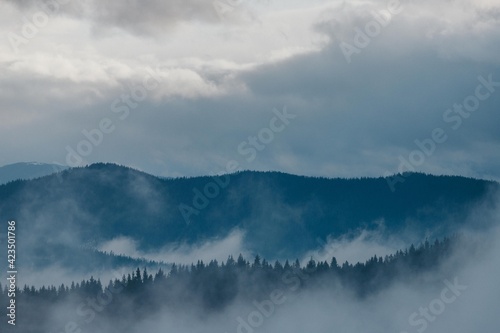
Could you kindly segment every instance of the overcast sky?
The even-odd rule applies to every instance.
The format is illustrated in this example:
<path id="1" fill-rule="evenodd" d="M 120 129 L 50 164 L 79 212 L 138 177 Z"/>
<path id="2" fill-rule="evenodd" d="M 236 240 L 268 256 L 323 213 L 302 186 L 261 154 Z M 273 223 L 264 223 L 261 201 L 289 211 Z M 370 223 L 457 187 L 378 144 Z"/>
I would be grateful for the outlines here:
<path id="1" fill-rule="evenodd" d="M 80 165 L 100 161 L 124 164 L 161 176 L 198 175 L 225 172 L 228 161 L 235 160 L 242 169 L 281 171 L 298 174 L 334 177 L 378 176 L 410 168 L 437 174 L 455 174 L 500 180 L 500 4 L 498 0 L 338 1 L 308 0 L 49 0 L 0 0 L 0 165 L 26 161 Z"/>

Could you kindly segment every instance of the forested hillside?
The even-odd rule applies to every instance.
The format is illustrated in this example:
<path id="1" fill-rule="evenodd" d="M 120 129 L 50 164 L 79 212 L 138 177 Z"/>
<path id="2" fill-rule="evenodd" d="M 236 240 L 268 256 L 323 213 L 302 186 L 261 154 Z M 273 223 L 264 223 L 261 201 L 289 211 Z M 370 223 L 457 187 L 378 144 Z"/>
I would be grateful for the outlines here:
<path id="1" fill-rule="evenodd" d="M 472 227 L 482 227 L 478 220 L 471 226 L 469 215 L 477 205 L 492 206 L 493 200 L 490 194 L 498 188 L 498 183 L 460 177 L 405 174 L 403 183 L 398 183 L 394 192 L 389 188 L 387 178 L 335 179 L 305 177 L 273 172 L 243 172 L 217 177 L 162 179 L 132 169 L 110 164 L 96 164 L 88 167 L 67 170 L 62 173 L 29 181 L 16 181 L 0 187 L 0 209 L 6 218 L 18 220 L 19 231 L 31 240 L 26 245 L 36 244 L 40 236 L 70 246 L 93 242 L 98 244 L 120 236 L 134 238 L 140 250 L 149 251 L 169 245 L 182 243 L 193 244 L 226 236 L 236 228 L 245 234 L 245 246 L 252 251 L 274 258 L 295 257 L 318 245 L 318 240 L 324 241 L 329 237 L 339 237 L 358 229 L 372 229 L 382 225 L 390 234 L 410 230 L 419 237 L 427 235 L 438 237 L 449 235 L 467 223 Z"/>
<path id="2" fill-rule="evenodd" d="M 158 313 L 185 311 L 208 314 L 223 311 L 236 302 L 256 302 L 270 307 L 269 297 L 278 305 L 303 292 L 320 290 L 326 293 L 349 290 L 356 297 L 361 299 L 370 298 L 396 282 L 403 282 L 410 285 L 419 283 L 432 284 L 453 274 L 453 265 L 446 274 L 437 271 L 437 267 L 447 260 L 462 240 L 455 237 L 432 243 L 428 242 L 382 258 L 373 257 L 364 263 L 338 263 L 334 256 L 329 262 L 316 262 L 313 257 L 302 267 L 298 260 L 271 263 L 257 255 L 251 262 L 241 256 L 237 258 L 229 257 L 226 262 L 219 263 L 215 260 L 208 263 L 198 262 L 189 266 L 176 265 L 168 272 L 161 270 L 151 272 L 144 268 L 122 274 L 115 272 L 116 277 L 107 283 L 93 277 L 67 285 L 35 287 L 25 286 L 18 290 L 16 299 L 19 321 L 14 329 L 1 322 L 2 331 L 31 333 L 46 332 L 60 332 L 67 322 L 75 323 L 75 327 L 94 332 L 106 327 L 106 323 L 115 323 L 106 332 L 127 332 L 128 327 Z M 73 309 L 63 321 L 53 320 L 62 308 Z M 1 291 L 2 307 L 6 307 L 7 286 Z M 434 273 L 432 280 L 425 276 L 430 272 Z M 59 328 L 50 325 L 63 325 Z"/>

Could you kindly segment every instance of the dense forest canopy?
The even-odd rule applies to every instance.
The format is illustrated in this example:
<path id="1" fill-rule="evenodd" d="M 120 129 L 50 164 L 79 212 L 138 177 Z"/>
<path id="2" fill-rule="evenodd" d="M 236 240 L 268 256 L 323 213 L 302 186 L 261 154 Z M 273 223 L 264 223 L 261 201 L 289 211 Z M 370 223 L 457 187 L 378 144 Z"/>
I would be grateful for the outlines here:
<path id="1" fill-rule="evenodd" d="M 279 302 L 287 292 L 299 293 L 310 289 L 333 290 L 340 289 L 349 290 L 358 298 L 365 298 L 376 294 L 395 281 L 415 282 L 419 280 L 446 260 L 461 241 L 460 236 L 431 243 L 427 241 L 417 247 L 413 246 L 382 258 L 375 256 L 363 263 L 338 263 L 334 256 L 330 261 L 315 261 L 313 257 L 304 265 L 300 264 L 299 260 L 271 263 L 257 255 L 250 262 L 240 255 L 235 259 L 231 256 L 224 262 L 220 263 L 215 260 L 206 263 L 199 261 L 190 265 L 173 265 L 169 272 L 160 269 L 155 272 L 148 271 L 147 267 L 123 274 L 115 273 L 116 277 L 107 283 L 93 277 L 67 285 L 34 287 L 26 285 L 18 290 L 16 301 L 18 305 L 18 316 L 23 317 L 16 328 L 26 333 L 39 332 L 40 327 L 50 324 L 46 321 L 62 305 L 75 309 L 71 321 L 86 326 L 91 331 L 105 320 L 131 322 L 137 322 L 158 311 L 170 311 L 175 312 L 181 309 L 195 309 L 207 314 L 222 311 L 236 299 L 249 301 L 265 299 L 270 295 Z M 7 299 L 7 286 L 4 286 L 1 295 L 3 300 Z M 13 330 L 1 322 L 2 329 Z M 116 332 L 122 332 L 125 326 L 120 325 Z M 437 276 L 433 279 L 438 280 L 447 276 Z M 2 306 L 7 306 L 4 300 Z"/>
<path id="2" fill-rule="evenodd" d="M 389 234 L 402 234 L 408 229 L 417 237 L 405 241 L 409 244 L 425 237 L 441 238 L 454 233 L 467 223 L 470 212 L 479 205 L 494 205 L 491 194 L 498 188 L 498 183 L 462 177 L 436 176 L 414 173 L 405 175 L 403 183 L 399 183 L 394 193 L 388 185 L 388 178 L 329 179 L 299 176 L 276 172 L 241 172 L 220 176 L 222 184 L 216 197 L 201 199 L 206 189 L 217 183 L 216 177 L 203 177 L 163 179 L 121 166 L 101 163 L 80 168 L 70 169 L 57 174 L 30 181 L 18 181 L 0 186 L 0 209 L 7 218 L 19 221 L 19 231 L 27 238 L 33 238 L 33 242 L 26 242 L 24 247 L 25 259 L 40 263 L 37 253 L 48 250 L 46 242 L 36 243 L 36 239 L 50 239 L 50 246 L 70 247 L 91 242 L 101 244 L 120 236 L 132 238 L 140 251 L 147 252 L 178 244 L 193 244 L 226 237 L 237 228 L 245 234 L 245 247 L 251 251 L 272 258 L 298 258 L 306 251 L 318 246 L 318 239 L 325 243 L 329 237 L 336 238 L 358 229 L 374 229 L 382 224 Z M 197 210 L 186 220 L 182 212 L 186 208 Z M 480 228 L 482 224 L 475 220 L 474 227 Z"/>

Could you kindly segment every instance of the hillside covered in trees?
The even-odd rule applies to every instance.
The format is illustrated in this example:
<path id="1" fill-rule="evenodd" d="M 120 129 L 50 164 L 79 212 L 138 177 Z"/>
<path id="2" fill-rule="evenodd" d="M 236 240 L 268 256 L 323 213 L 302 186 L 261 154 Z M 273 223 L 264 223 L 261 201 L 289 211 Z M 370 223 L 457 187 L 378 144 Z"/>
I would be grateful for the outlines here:
<path id="1" fill-rule="evenodd" d="M 433 271 L 446 260 L 461 241 L 458 237 L 427 243 L 384 257 L 374 257 L 363 263 L 338 263 L 334 256 L 331 261 L 316 262 L 313 257 L 302 267 L 298 260 L 271 263 L 257 255 L 251 262 L 241 256 L 237 258 L 229 257 L 226 262 L 219 263 L 215 260 L 205 264 L 201 261 L 191 265 L 174 265 L 168 273 L 161 269 L 152 273 L 145 268 L 122 274 L 115 272 L 116 277 L 105 284 L 95 277 L 68 285 L 35 287 L 25 286 L 19 290 L 16 301 L 18 305 L 18 317 L 23 319 L 18 321 L 17 332 L 31 333 L 64 331 L 64 324 L 69 322 L 91 333 L 109 322 L 115 323 L 113 329 L 106 332 L 126 332 L 129 325 L 147 318 L 155 313 L 185 311 L 207 315 L 224 310 L 237 300 L 241 302 L 264 301 L 271 297 L 284 302 L 286 298 L 310 290 L 321 290 L 326 291 L 349 290 L 358 298 L 367 298 L 378 293 L 396 281 L 407 283 L 417 283 L 421 280 L 429 284 L 446 277 Z M 61 309 L 71 309 L 59 327 L 53 327 L 55 313 L 65 312 Z M 14 328 L 6 326 L 2 320 L 2 332 L 14 332 Z M 0 294 L 2 301 L 6 299 L 7 291 L 5 286 Z M 432 281 L 426 280 L 426 272 L 434 272 Z M 1 301 L 3 309 L 8 305 Z"/>
<path id="2" fill-rule="evenodd" d="M 34 180 L 13 182 L 0 186 L 0 208 L 5 218 L 18 221 L 19 232 L 29 239 L 24 246 L 25 261 L 33 260 L 39 252 L 48 250 L 47 244 L 37 240 L 50 239 L 50 248 L 69 248 L 91 242 L 99 244 L 121 237 L 129 237 L 135 241 L 139 250 L 147 252 L 178 244 L 191 245 L 226 237 L 237 228 L 245 234 L 244 246 L 252 252 L 275 258 L 289 258 L 300 257 L 306 252 L 318 246 L 318 239 L 325 243 L 329 237 L 337 238 L 359 229 L 376 229 L 382 224 L 389 234 L 402 234 L 406 229 L 417 235 L 415 239 L 407 240 L 407 244 L 426 237 L 441 238 L 452 234 L 465 225 L 481 228 L 480 220 L 471 225 L 469 215 L 478 205 L 493 206 L 492 194 L 499 188 L 498 183 L 470 178 L 419 174 L 405 174 L 392 192 L 389 178 L 332 179 L 299 176 L 276 172 L 255 172 L 247 171 L 221 176 L 166 179 L 156 177 L 128 168 L 112 164 L 95 164 L 87 167 L 66 170 L 60 173 Z M 90 261 L 80 261 L 82 267 Z M 0 231 L 0 237 L 4 237 L 4 231 Z"/>

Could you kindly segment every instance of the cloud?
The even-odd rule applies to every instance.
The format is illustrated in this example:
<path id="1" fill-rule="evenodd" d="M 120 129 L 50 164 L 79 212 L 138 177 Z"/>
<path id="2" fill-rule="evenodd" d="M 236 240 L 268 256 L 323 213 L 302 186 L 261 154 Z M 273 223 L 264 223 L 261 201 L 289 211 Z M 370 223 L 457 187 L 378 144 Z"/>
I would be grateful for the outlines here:
<path id="1" fill-rule="evenodd" d="M 444 112 L 473 93 L 481 76 L 500 81 L 498 4 L 491 1 L 442 1 L 402 2 L 403 10 L 348 63 L 339 46 L 339 42 L 354 43 L 356 28 L 363 29 L 373 18 L 372 11 L 387 10 L 387 3 L 372 1 L 353 2 L 321 1 L 308 4 L 276 2 L 261 10 L 259 20 L 250 24 L 220 25 L 211 21 L 211 2 L 186 2 L 170 13 L 173 2 L 131 2 L 125 7 L 113 2 L 86 2 L 82 6 L 99 10 L 77 13 L 76 4 L 69 4 L 63 15 L 56 16 L 17 53 L 1 51 L 0 107 L 1 141 L 18 136 L 17 146 L 3 146 L 0 162 L 4 164 L 25 160 L 64 163 L 67 145 L 75 146 L 82 138 L 81 130 L 93 128 L 103 117 L 112 118 L 111 104 L 123 94 L 130 94 L 130 86 L 140 84 L 148 67 L 158 71 L 163 83 L 134 109 L 129 120 L 116 122 L 117 130 L 87 157 L 88 162 L 107 161 L 133 166 L 161 176 L 206 174 L 223 170 L 227 161 L 240 157 L 235 147 L 269 122 L 269 110 L 285 106 L 300 119 L 262 152 L 256 160 L 244 168 L 326 176 L 377 176 L 397 171 L 401 157 L 407 158 L 416 148 L 415 141 L 429 138 L 435 128 L 444 128 L 449 139 L 415 169 L 425 172 L 500 179 L 498 151 L 500 140 L 497 129 L 500 119 L 496 110 L 500 97 L 498 90 L 465 120 L 456 132 L 443 119 Z M 0 23 L 6 32 L 21 32 L 23 15 L 34 9 L 32 0 L 14 5 L 2 3 L 4 20 Z M 132 34 L 120 32 L 92 34 L 88 30 L 106 26 L 122 26 Z M 176 28 L 152 39 L 143 37 L 160 29 L 162 24 L 174 24 Z M 150 28 L 145 26 L 148 16 L 152 16 Z M 55 127 L 49 134 L 41 129 Z M 168 14 L 179 18 L 168 21 Z"/>
<path id="2" fill-rule="evenodd" d="M 128 237 L 118 237 L 102 244 L 99 248 L 99 250 L 110 253 L 112 252 L 120 255 L 125 255 L 138 258 L 139 254 L 137 250 L 136 242 L 132 239 Z"/>
<path id="3" fill-rule="evenodd" d="M 146 1 L 130 0 L 123 2 L 110 0 L 100 1 L 89 0 L 83 1 L 53 1 L 46 4 L 33 0 L 21 1 L 8 1 L 25 10 L 43 10 L 60 15 L 68 15 L 75 18 L 88 20 L 94 24 L 94 29 L 119 28 L 138 35 L 146 35 L 163 33 L 186 21 L 218 22 L 219 18 L 212 2 L 191 0 L 187 1 L 171 0 L 167 1 L 151 0 Z"/>
<path id="4" fill-rule="evenodd" d="M 140 259 L 143 258 L 160 262 L 182 264 L 189 265 L 201 260 L 207 263 L 214 259 L 224 263 L 230 255 L 236 258 L 239 254 L 248 255 L 248 251 L 244 246 L 244 233 L 238 230 L 234 230 L 225 237 L 220 239 L 209 240 L 200 244 L 189 245 L 185 244 L 179 244 L 172 246 L 165 247 L 159 251 L 151 252 L 145 252 L 138 250 L 137 242 L 129 237 L 118 237 L 103 243 L 98 248 L 100 251 L 111 252 Z"/>
<path id="5" fill-rule="evenodd" d="M 121 278 L 125 274 L 127 274 L 135 270 L 138 266 L 124 265 L 119 267 L 95 269 L 85 272 L 75 271 L 57 264 L 42 268 L 33 268 L 22 265 L 22 274 L 18 275 L 17 285 L 22 289 L 25 285 L 29 286 L 33 286 L 38 289 L 44 286 L 54 286 L 58 287 L 62 284 L 68 287 L 71 286 L 71 282 L 79 283 L 83 280 L 87 280 L 92 276 L 95 280 L 99 279 L 105 287 L 110 279 Z M 8 276 L 1 276 L 5 279 Z"/>
<path id="6" fill-rule="evenodd" d="M 237 298 L 227 307 L 218 311 L 204 312 L 190 303 L 186 309 L 179 303 L 173 308 L 163 308 L 148 314 L 147 319 L 131 322 L 128 328 L 131 332 L 159 332 L 170 329 L 179 332 L 269 332 L 284 330 L 288 332 L 302 332 L 306 331 L 323 332 L 345 332 L 353 333 L 371 331 L 409 333 L 421 331 L 430 333 L 447 331 L 464 333 L 479 330 L 493 332 L 500 323 L 497 314 L 498 297 L 500 290 L 498 284 L 499 268 L 500 231 L 497 226 L 482 234 L 481 239 L 483 245 L 479 251 L 469 251 L 479 243 L 474 242 L 456 250 L 455 256 L 433 271 L 420 275 L 409 282 L 396 281 L 368 297 L 357 297 L 350 292 L 349 288 L 340 286 L 336 289 L 309 287 L 298 292 L 285 282 L 278 286 L 282 296 L 282 302 L 271 304 L 270 297 L 258 296 L 252 300 Z M 107 321 L 102 314 L 96 313 L 100 328 L 96 332 L 112 332 L 120 329 L 120 325 Z M 75 317 L 74 312 L 56 312 L 53 319 L 58 323 L 51 327 L 60 327 L 62 323 Z M 71 309 L 72 304 L 63 308 Z"/>
<path id="7" fill-rule="evenodd" d="M 383 258 L 387 255 L 393 254 L 402 249 L 407 247 L 408 241 L 403 239 L 403 235 L 400 236 L 400 240 L 396 235 L 388 235 L 383 232 L 383 228 L 381 227 L 376 230 L 361 230 L 350 235 L 344 235 L 336 239 L 329 237 L 326 243 L 320 249 L 309 251 L 303 256 L 302 264 L 306 264 L 312 257 L 316 262 L 323 261 L 330 263 L 332 256 L 336 258 L 338 263 L 341 264 L 347 261 L 354 264 L 359 262 L 363 263 L 374 256 Z"/>
<path id="8" fill-rule="evenodd" d="M 276 286 L 282 293 L 283 301 L 270 306 L 271 295 L 259 295 L 249 299 L 238 295 L 227 307 L 213 311 L 204 311 L 196 304 L 177 304 L 172 308 L 156 308 L 148 312 L 145 320 L 136 320 L 137 308 L 127 306 L 128 298 L 119 298 L 123 308 L 130 312 L 118 314 L 120 320 L 109 320 L 102 310 L 94 310 L 95 318 L 90 324 L 98 326 L 93 332 L 118 332 L 126 325 L 129 332 L 162 332 L 169 329 L 179 332 L 275 332 L 281 330 L 292 332 L 312 331 L 317 332 L 346 332 L 353 333 L 370 331 L 391 332 L 455 332 L 464 333 L 479 330 L 491 332 L 500 324 L 497 311 L 500 292 L 498 281 L 500 274 L 500 236 L 498 195 L 471 210 L 471 222 L 489 226 L 486 230 L 465 230 L 465 241 L 453 249 L 451 257 L 433 270 L 404 279 L 394 281 L 379 291 L 364 297 L 355 296 L 348 287 L 340 285 L 336 288 L 316 287 L 312 285 L 299 291 L 294 289 L 290 283 L 285 281 Z M 240 248 L 244 234 L 234 230 L 228 237 L 193 247 L 180 246 L 174 249 L 168 249 L 160 255 L 169 255 L 178 262 L 188 263 L 194 259 L 201 259 L 207 253 L 212 256 L 228 254 L 228 249 Z M 364 251 L 384 251 L 398 244 L 393 239 L 383 238 L 380 230 L 375 232 L 362 232 L 354 238 L 333 240 L 330 244 L 341 255 L 359 260 Z M 89 300 L 76 298 L 57 306 L 48 319 L 47 331 L 63 327 L 69 321 L 75 320 L 82 329 L 89 328 L 84 316 L 75 311 Z M 131 239 L 118 238 L 110 242 L 103 244 L 107 249 L 141 254 Z M 59 276 L 68 277 L 67 272 L 52 266 L 49 270 L 40 272 L 40 279 L 44 281 L 57 280 Z M 172 289 L 181 293 L 185 299 L 190 299 L 191 293 L 198 291 L 177 289 L 175 285 Z M 105 285 L 110 278 L 117 277 L 109 273 L 99 276 Z M 111 302 L 105 306 L 114 306 Z M 122 276 L 123 270 L 117 276 Z"/>

